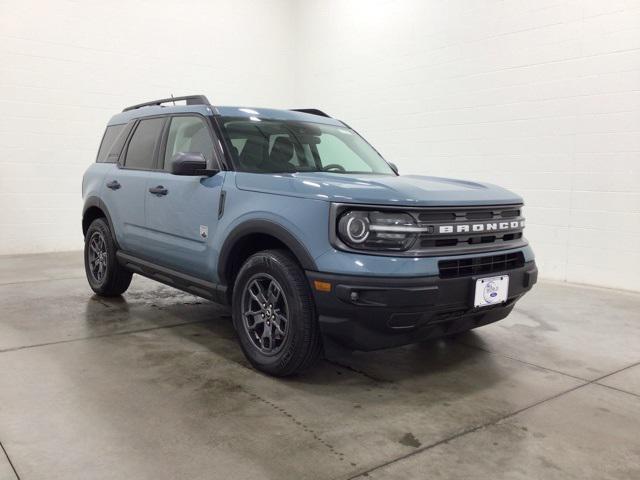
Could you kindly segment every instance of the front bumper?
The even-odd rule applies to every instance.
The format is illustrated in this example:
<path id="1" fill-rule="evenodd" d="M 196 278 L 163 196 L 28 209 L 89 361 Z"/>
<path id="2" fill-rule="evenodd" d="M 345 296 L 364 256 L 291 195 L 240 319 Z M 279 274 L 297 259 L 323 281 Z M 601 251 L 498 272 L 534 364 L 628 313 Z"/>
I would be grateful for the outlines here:
<path id="1" fill-rule="evenodd" d="M 348 348 L 356 350 L 372 350 L 408 344 L 464 331 L 503 319 L 510 313 L 518 299 L 531 289 L 537 280 L 537 269 L 534 261 L 529 261 L 519 268 L 484 275 L 442 279 L 437 276 L 404 278 L 337 275 L 308 271 L 307 275 L 314 295 L 321 330 L 325 338 Z M 476 278 L 509 274 L 509 289 L 507 302 L 489 307 L 473 308 L 473 298 Z M 329 292 L 318 291 L 314 286 L 315 280 L 332 284 Z"/>

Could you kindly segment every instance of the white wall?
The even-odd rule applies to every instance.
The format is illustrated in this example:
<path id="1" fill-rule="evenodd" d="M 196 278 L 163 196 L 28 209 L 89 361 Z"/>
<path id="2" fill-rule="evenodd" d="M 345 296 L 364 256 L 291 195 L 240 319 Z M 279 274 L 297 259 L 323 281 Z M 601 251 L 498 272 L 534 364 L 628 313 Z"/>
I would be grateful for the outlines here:
<path id="1" fill-rule="evenodd" d="M 370 140 L 404 172 L 479 179 L 504 185 L 525 196 L 528 238 L 532 241 L 543 277 L 629 289 L 640 290 L 640 27 L 640 2 L 611 0 L 569 1 L 384 1 L 318 0 L 304 2 L 298 12 L 298 104 L 319 107 L 345 120 Z"/>
<path id="2" fill-rule="evenodd" d="M 83 246 L 80 222 L 82 203 L 80 193 L 82 173 L 95 158 L 100 139 L 109 118 L 124 107 L 141 101 L 181 94 L 206 93 L 212 102 L 284 106 L 292 91 L 291 3 L 285 0 L 253 1 L 69 1 L 0 0 L 0 193 L 0 254 L 79 249 Z"/>
<path id="3" fill-rule="evenodd" d="M 534 245 L 543 277 L 640 290 L 636 276 L 640 263 L 640 2 L 630 0 L 538 1 L 304 0 L 97 2 L 0 0 L 0 254 L 80 249 L 80 176 L 92 161 L 107 118 L 126 105 L 170 94 L 205 93 L 217 104 L 320 107 L 352 124 L 405 172 L 489 180 L 514 189 L 526 198 L 527 235 Z"/>

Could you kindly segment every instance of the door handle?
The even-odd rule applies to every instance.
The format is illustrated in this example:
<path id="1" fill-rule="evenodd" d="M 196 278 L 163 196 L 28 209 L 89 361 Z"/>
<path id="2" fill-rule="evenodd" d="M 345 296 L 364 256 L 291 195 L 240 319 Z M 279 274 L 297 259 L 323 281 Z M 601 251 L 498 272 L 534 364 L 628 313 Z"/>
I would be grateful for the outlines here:
<path id="1" fill-rule="evenodd" d="M 161 185 L 151 188 L 149 188 L 149 192 L 155 195 L 159 196 L 163 196 L 168 194 L 168 189 L 165 188 Z"/>
<path id="2" fill-rule="evenodd" d="M 116 180 L 114 180 L 106 184 L 107 188 L 114 190 L 121 188 L 121 187 L 120 183 Z"/>

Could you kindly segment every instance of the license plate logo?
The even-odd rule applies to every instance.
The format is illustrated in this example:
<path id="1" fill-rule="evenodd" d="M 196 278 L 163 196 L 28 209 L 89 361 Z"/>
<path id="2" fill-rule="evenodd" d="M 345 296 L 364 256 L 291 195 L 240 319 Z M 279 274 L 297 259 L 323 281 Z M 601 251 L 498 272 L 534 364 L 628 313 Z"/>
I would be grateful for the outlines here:
<path id="1" fill-rule="evenodd" d="M 509 278 L 506 274 L 501 276 L 489 277 L 476 280 L 474 307 L 480 307 L 498 304 L 506 301 L 508 297 Z"/>

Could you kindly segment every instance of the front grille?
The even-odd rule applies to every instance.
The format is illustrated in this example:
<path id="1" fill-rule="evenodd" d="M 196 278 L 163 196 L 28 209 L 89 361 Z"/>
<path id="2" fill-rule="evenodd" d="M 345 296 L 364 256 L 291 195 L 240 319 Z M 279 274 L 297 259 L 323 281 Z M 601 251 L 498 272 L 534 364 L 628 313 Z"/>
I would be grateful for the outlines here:
<path id="1" fill-rule="evenodd" d="M 443 260 L 438 262 L 440 278 L 454 278 L 467 276 L 489 274 L 519 268 L 524 265 L 524 256 L 522 252 L 513 253 L 451 260 Z"/>
<path id="2" fill-rule="evenodd" d="M 418 254 L 444 252 L 451 253 L 469 251 L 481 251 L 491 249 L 504 249 L 517 247 L 523 244 L 524 219 L 522 215 L 521 205 L 506 205 L 501 206 L 416 209 L 410 212 L 419 226 L 424 229 L 413 246 L 412 251 Z"/>
<path id="3" fill-rule="evenodd" d="M 522 232 L 516 232 L 516 233 L 493 235 L 486 235 L 482 236 L 478 235 L 469 235 L 461 237 L 437 238 L 430 238 L 426 236 L 422 236 L 420 240 L 420 247 L 424 248 L 443 247 L 454 247 L 458 246 L 463 247 L 467 245 L 488 244 L 508 242 L 522 238 Z"/>
<path id="4" fill-rule="evenodd" d="M 440 209 L 432 211 L 424 211 L 417 214 L 418 221 L 421 223 L 440 222 L 459 222 L 467 220 L 496 220 L 508 218 L 514 218 L 521 215 L 521 210 L 512 206 L 506 207 L 501 207 L 488 207 L 470 208 L 466 209 L 463 207 L 455 209 L 452 208 Z"/>

